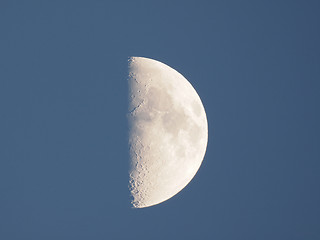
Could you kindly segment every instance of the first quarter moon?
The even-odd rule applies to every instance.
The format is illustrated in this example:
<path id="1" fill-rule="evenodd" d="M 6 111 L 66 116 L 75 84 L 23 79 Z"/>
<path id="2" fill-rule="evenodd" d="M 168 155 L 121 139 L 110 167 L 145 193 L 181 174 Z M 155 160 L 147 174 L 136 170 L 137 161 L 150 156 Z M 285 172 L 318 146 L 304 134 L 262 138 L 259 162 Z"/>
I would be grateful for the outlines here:
<path id="1" fill-rule="evenodd" d="M 204 107 L 197 93 L 192 86 L 180 73 L 168 66 L 158 61 L 141 57 L 131 57 L 129 61 L 129 75 L 128 80 L 129 98 L 128 111 L 130 167 L 129 172 L 129 188 L 132 198 L 132 207 L 139 208 L 152 206 L 167 200 L 179 192 L 192 180 L 199 168 L 205 155 L 208 137 L 208 125 Z"/>

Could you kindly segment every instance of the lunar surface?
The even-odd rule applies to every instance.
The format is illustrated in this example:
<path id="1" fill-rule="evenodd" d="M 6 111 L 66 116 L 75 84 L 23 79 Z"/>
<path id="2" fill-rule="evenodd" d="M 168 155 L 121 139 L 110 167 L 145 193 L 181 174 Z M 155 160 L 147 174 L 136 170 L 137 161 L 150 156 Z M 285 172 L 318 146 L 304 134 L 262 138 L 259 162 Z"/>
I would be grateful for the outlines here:
<path id="1" fill-rule="evenodd" d="M 192 86 L 180 73 L 168 66 L 158 61 L 141 57 L 132 57 L 129 61 L 129 105 L 128 116 L 129 132 L 130 176 L 129 187 L 132 198 L 132 207 L 137 208 L 149 207 L 160 203 L 172 197 L 184 188 L 193 178 L 201 165 L 206 150 L 208 135 L 207 119 L 203 105 L 198 95 Z"/>

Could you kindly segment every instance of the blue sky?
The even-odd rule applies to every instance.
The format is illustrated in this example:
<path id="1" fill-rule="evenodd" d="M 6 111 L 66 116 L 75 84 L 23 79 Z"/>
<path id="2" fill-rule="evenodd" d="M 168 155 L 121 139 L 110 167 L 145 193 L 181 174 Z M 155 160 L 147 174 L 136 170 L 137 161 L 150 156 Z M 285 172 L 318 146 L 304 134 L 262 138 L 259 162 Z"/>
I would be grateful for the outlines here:
<path id="1" fill-rule="evenodd" d="M 11 240 L 96 239 L 208 239 L 227 240 L 231 239 L 260 240 L 306 239 L 315 240 L 320 238 L 320 196 L 319 187 L 320 153 L 319 142 L 320 64 L 319 1 L 127 1 L 17 1 L 1 0 L 0 6 L 0 239 Z M 202 166 L 190 184 L 176 196 L 160 205 L 143 209 L 132 209 L 129 204 L 128 179 L 127 126 L 125 115 L 127 108 L 127 59 L 131 56 L 144 56 L 161 61 L 174 68 L 187 78 L 199 93 L 207 113 L 209 128 L 208 148 Z"/>

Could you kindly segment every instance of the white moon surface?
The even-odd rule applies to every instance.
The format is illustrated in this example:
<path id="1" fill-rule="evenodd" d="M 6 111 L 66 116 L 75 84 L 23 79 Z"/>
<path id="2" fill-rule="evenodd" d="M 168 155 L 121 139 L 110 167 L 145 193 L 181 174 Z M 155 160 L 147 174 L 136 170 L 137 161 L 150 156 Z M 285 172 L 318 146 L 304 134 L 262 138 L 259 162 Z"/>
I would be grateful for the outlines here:
<path id="1" fill-rule="evenodd" d="M 141 57 L 132 57 L 129 61 L 129 109 L 128 116 L 129 132 L 130 176 L 129 187 L 132 197 L 132 204 L 134 208 L 141 208 L 156 205 L 170 198 L 179 192 L 192 180 L 202 163 L 206 149 L 208 137 L 208 128 L 206 114 L 202 103 L 198 95 L 192 86 L 180 73 L 168 66 L 158 61 Z"/>

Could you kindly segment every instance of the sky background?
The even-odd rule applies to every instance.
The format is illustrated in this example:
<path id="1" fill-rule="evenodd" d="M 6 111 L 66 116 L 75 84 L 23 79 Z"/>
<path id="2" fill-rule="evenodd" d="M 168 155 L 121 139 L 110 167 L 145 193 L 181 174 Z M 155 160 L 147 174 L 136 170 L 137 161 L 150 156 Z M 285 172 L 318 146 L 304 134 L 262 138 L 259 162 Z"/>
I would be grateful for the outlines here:
<path id="1" fill-rule="evenodd" d="M 320 2 L 315 0 L 225 1 L 119 1 L 94 0 L 88 1 L 28 1 L 0 0 L 0 240 L 70 240 L 140 239 L 269 240 L 320 240 L 320 126 L 319 104 L 320 100 Z M 161 61 L 177 70 L 189 80 L 199 94 L 206 110 L 209 128 L 209 138 L 207 150 L 203 163 L 194 179 L 178 194 L 164 203 L 145 209 L 130 208 L 128 184 L 127 123 L 127 61 L 129 56 L 141 56 Z"/>

